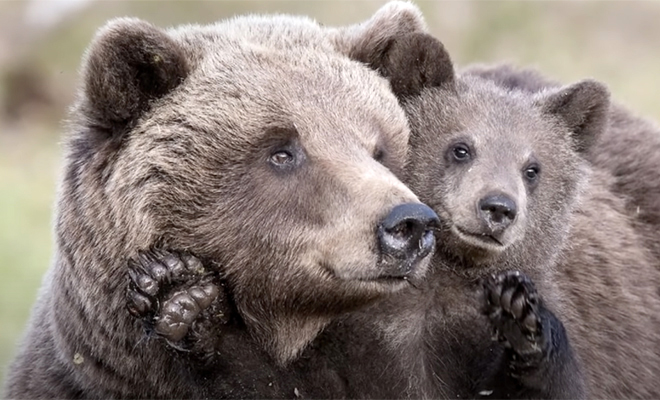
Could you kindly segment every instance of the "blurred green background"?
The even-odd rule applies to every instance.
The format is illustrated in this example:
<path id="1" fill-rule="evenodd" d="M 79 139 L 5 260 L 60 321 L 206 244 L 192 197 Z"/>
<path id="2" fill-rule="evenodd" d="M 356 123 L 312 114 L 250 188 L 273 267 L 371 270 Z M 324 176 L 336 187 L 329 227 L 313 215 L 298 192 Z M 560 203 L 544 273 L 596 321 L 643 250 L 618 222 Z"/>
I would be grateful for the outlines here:
<path id="1" fill-rule="evenodd" d="M 280 12 L 309 15 L 326 25 L 350 24 L 367 19 L 385 1 L 145 1 L 135 2 L 121 1 L 48 0 L 41 2 L 0 1 L 0 383 L 3 379 L 7 364 L 15 351 L 43 274 L 49 264 L 53 247 L 51 228 L 53 205 L 61 162 L 60 140 L 67 108 L 72 101 L 77 80 L 77 68 L 82 52 L 97 28 L 109 18 L 128 15 L 141 17 L 161 26 L 193 22 L 207 23 L 241 13 L 261 13 Z M 566 83 L 591 76 L 610 85 L 616 99 L 642 115 L 660 120 L 660 2 L 607 1 L 599 2 L 438 1 L 430 2 L 418 1 L 433 33 L 443 41 L 457 64 L 503 61 L 535 66 Z M 79 7 L 64 16 L 58 13 L 68 3 Z"/>

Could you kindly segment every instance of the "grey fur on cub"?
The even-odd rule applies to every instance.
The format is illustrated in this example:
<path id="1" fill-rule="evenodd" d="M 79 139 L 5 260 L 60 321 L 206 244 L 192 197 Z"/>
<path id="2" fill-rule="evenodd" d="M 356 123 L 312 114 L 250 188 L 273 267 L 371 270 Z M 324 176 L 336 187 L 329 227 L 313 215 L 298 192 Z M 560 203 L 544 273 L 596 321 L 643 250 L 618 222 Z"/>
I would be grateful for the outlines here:
<path id="1" fill-rule="evenodd" d="M 614 102 L 609 109 L 607 127 L 589 154 L 589 158 L 595 167 L 602 169 L 613 176 L 608 188 L 624 199 L 627 211 L 632 219 L 634 225 L 645 242 L 645 246 L 653 251 L 655 263 L 660 270 L 660 243 L 657 239 L 657 233 L 660 226 L 660 171 L 660 129 L 656 122 L 640 117 L 630 110 Z M 503 87 L 518 90 L 537 92 L 562 85 L 558 82 L 535 69 L 518 67 L 507 64 L 497 65 L 470 65 L 465 69 L 465 73 L 476 75 L 495 82 Z"/>
<path id="2" fill-rule="evenodd" d="M 560 294 L 566 304 L 567 326 L 575 338 L 574 342 L 583 360 L 593 398 L 659 398 L 660 394 L 657 378 L 660 373 L 660 350 L 640 351 L 660 348 L 660 333 L 657 328 L 660 314 L 660 243 L 657 238 L 660 227 L 660 130 L 657 123 L 641 118 L 619 104 L 613 103 L 607 111 L 607 125 L 586 155 L 594 169 L 594 174 L 576 218 L 569 248 L 559 265 L 556 279 L 561 286 Z M 493 82 L 505 90 L 521 91 L 533 94 L 560 87 L 560 83 L 533 69 L 515 67 L 511 65 L 473 65 L 465 68 L 463 73 Z"/>
<path id="3" fill-rule="evenodd" d="M 638 349 L 660 349 L 660 336 L 655 328 L 660 322 L 660 308 L 658 260 L 634 217 L 626 207 L 627 200 L 611 171 L 620 171 L 620 165 L 603 144 L 612 133 L 609 94 L 603 84 L 589 80 L 566 86 L 550 85 L 530 90 L 523 85 L 507 84 L 470 69 L 457 73 L 453 79 L 435 79 L 452 74 L 434 72 L 440 67 L 432 61 L 447 60 L 446 55 L 431 57 L 427 45 L 442 55 L 442 46 L 426 35 L 411 35 L 389 45 L 389 55 L 364 59 L 392 80 L 392 88 L 402 87 L 398 95 L 410 122 L 412 131 L 406 183 L 439 214 L 442 222 L 433 269 L 444 277 L 446 317 L 441 332 L 448 337 L 460 335 L 465 342 L 477 332 L 466 334 L 466 327 L 456 328 L 470 313 L 456 311 L 471 281 L 491 270 L 518 269 L 529 276 L 552 312 L 561 318 L 579 363 L 575 359 L 548 358 L 548 373 L 530 376 L 529 386 L 540 385 L 559 397 L 593 396 L 597 398 L 656 398 L 660 393 L 654 377 L 660 373 L 660 353 Z M 447 354 L 459 348 L 458 359 L 479 359 L 480 351 L 440 341 L 435 346 L 448 359 Z M 456 381 L 457 369 L 449 367 L 435 371 L 443 381 Z M 631 196 L 639 201 L 653 202 L 653 190 Z M 505 78 L 507 82 L 528 79 L 523 75 Z M 654 180 L 639 179 L 638 187 Z M 559 349 L 569 343 L 560 340 Z M 410 75 L 410 66 L 419 73 Z M 634 180 L 629 174 L 622 181 Z M 567 366 L 574 371 L 565 375 Z M 391 62 L 392 57 L 405 63 Z M 641 136 L 631 131 L 631 138 Z M 625 144 L 623 136 L 616 141 Z M 539 83 L 531 79 L 531 87 Z"/>

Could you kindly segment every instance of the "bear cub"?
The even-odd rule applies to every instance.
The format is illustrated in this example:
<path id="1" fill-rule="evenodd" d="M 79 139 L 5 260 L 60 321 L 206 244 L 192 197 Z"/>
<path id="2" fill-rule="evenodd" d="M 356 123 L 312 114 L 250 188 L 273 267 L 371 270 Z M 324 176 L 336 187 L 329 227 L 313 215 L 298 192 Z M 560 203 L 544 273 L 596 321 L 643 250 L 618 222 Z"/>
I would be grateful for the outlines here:
<path id="1" fill-rule="evenodd" d="M 660 131 L 658 123 L 641 117 L 620 104 L 613 103 L 609 109 L 607 127 L 589 154 L 589 158 L 593 165 L 611 175 L 609 189 L 620 196 L 625 202 L 626 210 L 645 243 L 645 247 L 652 251 L 656 267 L 660 270 L 660 243 L 657 239 L 657 233 L 660 226 Z M 516 67 L 505 63 L 495 65 L 470 65 L 464 69 L 463 73 L 479 76 L 492 81 L 503 87 L 518 90 L 536 92 L 549 88 L 558 87 L 562 85 L 535 69 Z"/>
<path id="2" fill-rule="evenodd" d="M 648 245 L 646 229 L 639 229 L 639 222 L 629 209 L 630 196 L 622 195 L 622 182 L 631 178 L 615 172 L 620 166 L 603 145 L 612 134 L 621 133 L 618 144 L 626 141 L 619 122 L 618 111 L 610 106 L 609 93 L 604 85 L 590 79 L 570 85 L 540 86 L 538 79 L 530 75 L 493 79 L 471 69 L 456 74 L 440 42 L 424 34 L 415 33 L 389 43 L 385 52 L 364 52 L 363 60 L 391 80 L 392 87 L 407 114 L 411 129 L 410 152 L 404 181 L 441 216 L 441 228 L 436 234 L 438 247 L 433 263 L 434 277 L 442 276 L 437 303 L 446 307 L 437 325 L 444 334 L 433 337 L 446 365 L 452 366 L 452 352 L 459 348 L 457 360 L 478 360 L 468 371 L 481 370 L 479 352 L 446 339 L 460 334 L 462 342 L 485 340 L 485 332 L 460 326 L 470 313 L 460 309 L 462 297 L 469 296 L 471 282 L 495 271 L 515 269 L 532 278 L 545 305 L 564 323 L 551 336 L 560 352 L 547 352 L 547 374 L 541 369 L 521 377 L 528 385 L 549 388 L 558 397 L 633 398 L 657 398 L 660 394 L 656 380 L 660 372 L 660 351 L 639 349 L 660 349 L 660 308 L 658 259 L 653 246 Z M 644 190 L 630 197 L 646 204 L 657 203 L 652 190 Z M 460 369 L 444 368 L 436 372 L 441 379 L 453 383 Z M 636 184 L 640 189 L 657 178 L 657 172 Z M 653 157 L 642 163 L 641 171 L 649 171 Z M 515 86 L 519 81 L 528 82 L 533 89 Z M 606 169 L 607 159 L 615 164 Z M 452 328 L 452 318 L 460 329 Z M 569 369 L 570 374 L 555 373 Z"/>

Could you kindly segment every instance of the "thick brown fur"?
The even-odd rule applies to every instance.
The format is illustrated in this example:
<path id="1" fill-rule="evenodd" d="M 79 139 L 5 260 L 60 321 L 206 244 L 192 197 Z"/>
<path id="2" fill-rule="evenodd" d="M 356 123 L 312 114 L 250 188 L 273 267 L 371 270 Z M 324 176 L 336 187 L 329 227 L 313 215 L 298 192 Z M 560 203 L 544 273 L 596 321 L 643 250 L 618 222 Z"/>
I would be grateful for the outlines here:
<path id="1" fill-rule="evenodd" d="M 409 132 L 406 119 L 386 81 L 375 72 L 339 53 L 339 30 L 322 28 L 306 18 L 251 16 L 210 25 L 163 30 L 136 19 L 114 19 L 98 32 L 83 60 L 81 89 L 73 111 L 55 222 L 57 249 L 36 305 L 22 346 L 10 370 L 4 396 L 12 398 L 85 398 L 290 397 L 303 391 L 296 386 L 300 375 L 312 367 L 284 370 L 329 323 L 409 286 L 405 279 L 381 279 L 383 259 L 376 238 L 376 226 L 397 204 L 419 203 L 416 196 L 393 175 L 403 169 Z M 158 341 L 144 337 L 142 323 L 126 311 L 127 258 L 154 245 L 196 253 L 213 273 L 222 270 L 243 325 L 223 336 L 224 349 L 242 356 L 225 358 L 212 377 L 201 373 L 189 361 Z M 319 341 L 311 346 L 327 356 L 315 364 L 321 379 L 312 374 L 302 381 L 314 383 L 317 397 L 346 396 L 342 381 L 324 367 L 334 348 Z M 418 262 L 407 277 L 414 281 L 422 277 L 428 263 Z M 413 7 L 399 4 L 403 16 Z"/>
<path id="2" fill-rule="evenodd" d="M 586 81 L 565 87 L 546 85 L 541 77 L 529 72 L 502 82 L 470 72 L 455 75 L 449 56 L 435 39 L 415 31 L 423 31 L 423 22 L 408 23 L 390 32 L 372 32 L 374 20 L 361 25 L 368 33 L 363 37 L 355 26 L 338 47 L 392 80 L 392 86 L 408 114 L 413 130 L 407 173 L 407 182 L 442 215 L 446 230 L 439 233 L 439 247 L 429 279 L 364 311 L 354 312 L 332 323 L 292 365 L 312 373 L 319 384 L 299 393 L 314 396 L 322 386 L 341 380 L 347 397 L 538 397 L 575 398 L 589 395 L 596 398 L 658 397 L 653 377 L 658 375 L 656 326 L 660 315 L 657 296 L 658 278 L 653 271 L 654 255 L 644 244 L 644 231 L 638 230 L 626 199 L 615 188 L 616 178 L 588 162 L 603 141 L 609 105 L 607 90 L 598 82 Z M 510 349 L 489 339 L 494 325 L 480 314 L 484 304 L 475 294 L 480 291 L 480 282 L 494 272 L 517 269 L 532 277 L 546 306 L 540 322 L 551 329 L 552 350 L 522 375 Z M 461 210 L 461 203 L 473 204 L 481 189 L 489 184 L 514 194 L 521 208 L 517 228 L 498 239 L 500 246 L 476 244 L 451 232 L 452 225 L 470 220 L 470 210 Z M 470 140 L 479 161 L 466 171 L 447 158 L 452 139 Z M 533 188 L 519 185 L 532 156 L 541 169 L 541 181 Z M 583 362 L 585 381 L 573 347 Z M 378 38 L 372 48 L 364 37 Z M 519 79 L 530 86 L 515 89 Z"/>
<path id="3" fill-rule="evenodd" d="M 595 398 L 657 398 L 660 394 L 656 379 L 660 372 L 660 304 L 657 256 L 645 237 L 649 231 L 638 222 L 630 204 L 645 204 L 652 214 L 658 200 L 653 183 L 658 170 L 651 167 L 657 154 L 644 161 L 646 151 L 635 152 L 633 145 L 620 156 L 604 142 L 613 140 L 620 144 L 648 135 L 648 124 L 632 124 L 644 129 L 626 140 L 619 112 L 610 110 L 607 92 L 601 84 L 589 80 L 570 86 L 548 85 L 536 74 L 528 72 L 517 75 L 495 70 L 495 77 L 475 67 L 440 85 L 427 85 L 418 89 L 419 95 L 409 96 L 410 90 L 403 91 L 400 99 L 408 115 L 412 130 L 407 182 L 418 195 L 438 212 L 447 230 L 437 236 L 439 246 L 434 263 L 434 277 L 445 275 L 441 282 L 452 282 L 447 289 L 436 291 L 448 310 L 437 326 L 445 326 L 444 336 L 459 336 L 467 342 L 478 341 L 479 329 L 468 327 L 475 317 L 455 305 L 456 300 L 469 295 L 469 282 L 493 270 L 515 268 L 531 276 L 550 307 L 564 322 L 571 342 L 583 364 L 589 395 Z M 518 201 L 517 225 L 524 224 L 520 231 L 498 237 L 503 249 L 454 231 L 454 227 L 481 231 L 469 221 L 474 210 L 463 206 L 474 204 L 488 187 L 492 190 L 503 191 Z M 521 191 L 515 185 L 531 160 L 540 166 L 539 180 L 534 188 Z M 453 157 L 451 151 L 457 143 L 466 143 L 474 159 L 460 165 Z M 641 179 L 632 177 L 632 171 L 625 174 L 623 157 L 641 158 L 636 165 L 647 174 Z M 395 76 L 410 76 L 404 60 L 402 70 L 394 71 Z M 579 381 L 567 380 L 554 389 L 562 394 L 562 384 L 579 385 Z M 618 125 L 619 138 L 613 139 L 612 125 Z M 452 381 L 452 371 L 443 368 L 447 381 Z M 477 351 L 468 352 L 459 359 L 471 359 Z M 446 363 L 454 357 L 440 351 Z M 436 53 L 442 45 L 438 44 L 428 53 Z M 412 48 L 409 42 L 403 42 L 403 48 Z M 444 56 L 436 59 L 446 64 Z"/>
<path id="4" fill-rule="evenodd" d="M 586 396 L 580 369 L 562 324 L 554 314 L 561 310 L 552 281 L 554 266 L 569 230 L 570 218 L 588 169 L 582 155 L 597 134 L 607 103 L 607 93 L 600 84 L 589 81 L 535 98 L 522 96 L 512 98 L 490 83 L 455 77 L 449 56 L 434 38 L 424 34 L 409 34 L 402 29 L 391 29 L 389 37 L 385 32 L 371 32 L 380 25 L 371 20 L 361 26 L 347 29 L 352 34 L 340 44 L 341 49 L 396 82 L 392 84 L 407 109 L 417 136 L 412 138 L 411 158 L 407 167 L 408 181 L 441 212 L 449 224 L 453 221 L 443 208 L 438 194 L 445 193 L 461 201 L 460 192 L 452 191 L 450 182 L 443 186 L 438 182 L 446 172 L 438 154 L 445 137 L 471 123 L 478 117 L 487 119 L 482 141 L 490 143 L 488 134 L 493 136 L 495 151 L 507 153 L 508 128 L 514 127 L 519 137 L 538 130 L 534 139 L 541 143 L 537 157 L 551 159 L 556 152 L 562 159 L 550 162 L 546 174 L 550 181 L 542 186 L 534 199 L 546 207 L 528 206 L 527 227 L 515 235 L 503 256 L 491 263 L 488 252 L 463 255 L 463 246 L 445 232 L 439 232 L 441 254 L 437 254 L 433 271 L 427 279 L 364 310 L 356 311 L 331 323 L 291 365 L 290 371 L 303 370 L 318 383 L 298 391 L 304 396 L 318 395 L 319 389 L 335 380 L 343 383 L 346 397 L 449 398 L 499 397 L 518 398 L 578 398 Z M 222 333 L 212 329 L 220 323 L 209 326 L 192 325 L 191 340 L 200 337 L 217 341 L 211 348 L 223 350 Z M 516 320 L 504 315 L 508 306 L 521 300 L 533 310 Z M 542 329 L 530 341 L 519 326 L 524 325 Z M 502 272 L 513 268 L 521 270 L 533 278 L 543 299 L 539 300 L 531 280 L 519 273 Z M 520 282 L 517 293 L 498 285 L 509 281 Z M 480 296 L 483 281 L 495 274 L 487 285 L 489 301 Z M 512 154 L 527 149 L 529 144 L 523 141 L 511 147 Z M 375 42 L 376 49 L 361 48 L 370 44 L 364 37 L 379 38 Z M 494 331 L 504 340 L 500 344 L 490 339 Z M 423 23 L 405 25 L 410 29 L 422 29 Z M 481 265 L 472 265 L 471 258 L 480 256 Z M 537 348 L 526 352 L 526 344 Z M 501 294 L 501 306 L 494 303 Z M 463 181 L 455 171 L 456 182 Z"/>

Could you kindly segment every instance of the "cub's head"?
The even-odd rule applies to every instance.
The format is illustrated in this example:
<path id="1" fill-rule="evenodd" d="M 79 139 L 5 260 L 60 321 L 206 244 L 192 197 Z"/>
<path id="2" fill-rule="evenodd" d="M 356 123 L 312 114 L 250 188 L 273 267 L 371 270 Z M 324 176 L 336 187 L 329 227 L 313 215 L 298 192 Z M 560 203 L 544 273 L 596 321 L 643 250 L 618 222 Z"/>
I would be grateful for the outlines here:
<path id="1" fill-rule="evenodd" d="M 287 17 L 245 17 L 206 27 L 189 26 L 168 32 L 136 19 L 118 19 L 101 29 L 87 53 L 83 68 L 83 83 L 74 113 L 74 135 L 69 139 L 70 151 L 58 225 L 58 231 L 86 228 L 106 249 L 105 259 L 126 257 L 157 242 L 166 248 L 188 250 L 218 266 L 226 276 L 237 307 L 250 328 L 281 362 L 290 359 L 334 315 L 360 307 L 387 293 L 394 292 L 423 277 L 434 245 L 433 227 L 438 218 L 395 176 L 403 170 L 409 134 L 406 118 L 384 79 L 373 71 L 335 51 L 327 32 L 309 20 Z"/>
<path id="2" fill-rule="evenodd" d="M 439 250 L 466 267 L 529 263 L 531 267 L 547 265 L 562 245 L 570 224 L 570 213 L 577 202 L 580 189 L 589 171 L 584 155 L 589 150 L 606 123 L 609 98 L 608 90 L 598 82 L 587 80 L 572 85 L 533 92 L 507 88 L 477 74 L 457 75 L 448 55 L 440 42 L 426 34 L 413 32 L 393 39 L 384 51 L 371 53 L 365 61 L 391 81 L 392 88 L 406 111 L 411 128 L 410 155 L 405 180 L 420 199 L 430 205 L 440 216 L 443 228 L 438 236 Z"/>

